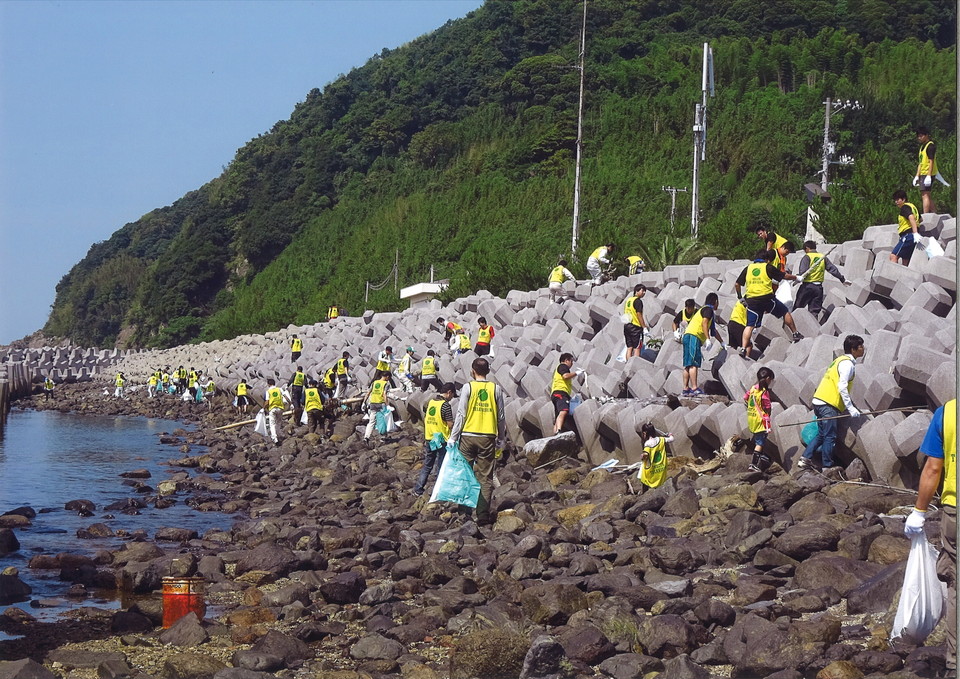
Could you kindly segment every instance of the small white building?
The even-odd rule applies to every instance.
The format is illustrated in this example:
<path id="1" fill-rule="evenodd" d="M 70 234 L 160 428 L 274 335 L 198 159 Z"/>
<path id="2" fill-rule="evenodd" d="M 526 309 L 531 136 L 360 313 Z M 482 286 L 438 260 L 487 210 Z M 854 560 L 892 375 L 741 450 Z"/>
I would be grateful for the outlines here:
<path id="1" fill-rule="evenodd" d="M 409 299 L 409 304 L 410 308 L 421 306 L 428 304 L 434 297 L 447 288 L 450 280 L 439 280 L 441 281 L 420 283 L 400 289 L 400 299 Z"/>

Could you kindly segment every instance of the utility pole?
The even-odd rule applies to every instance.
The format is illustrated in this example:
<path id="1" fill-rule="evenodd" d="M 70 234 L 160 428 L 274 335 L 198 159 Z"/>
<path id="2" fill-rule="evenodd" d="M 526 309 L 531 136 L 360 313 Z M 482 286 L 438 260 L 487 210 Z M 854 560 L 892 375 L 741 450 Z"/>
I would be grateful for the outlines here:
<path id="1" fill-rule="evenodd" d="M 580 225 L 581 164 L 583 141 L 583 119 L 585 72 L 584 66 L 585 60 L 586 24 L 587 0 L 583 0 L 583 15 L 578 69 L 580 73 L 579 96 L 577 127 L 574 196 L 571 255 L 575 257 L 577 253 Z"/>
<path id="2" fill-rule="evenodd" d="M 825 115 L 821 178 L 821 189 L 826 192 L 828 188 L 830 163 L 848 165 L 853 164 L 853 158 L 849 156 L 842 156 L 839 162 L 830 160 L 836 150 L 836 145 L 830 141 L 830 127 L 831 115 L 832 111 L 840 112 L 847 109 L 859 110 L 864 107 L 858 100 L 834 101 L 828 96 L 825 103 Z"/>
<path id="3" fill-rule="evenodd" d="M 671 232 L 673 229 L 675 220 L 676 208 L 676 194 L 680 192 L 687 192 L 687 188 L 678 188 L 670 186 L 662 186 L 662 191 L 670 193 L 671 197 L 671 209 L 670 216 Z"/>
<path id="4" fill-rule="evenodd" d="M 707 102 L 708 90 L 711 97 L 715 95 L 713 60 L 713 54 L 708 42 L 703 44 L 702 83 L 701 89 L 702 93 L 701 102 L 696 104 L 695 111 L 695 119 L 693 127 L 694 141 L 694 158 L 692 192 L 691 236 L 697 239 L 699 230 L 700 163 L 706 159 L 707 117 Z"/>

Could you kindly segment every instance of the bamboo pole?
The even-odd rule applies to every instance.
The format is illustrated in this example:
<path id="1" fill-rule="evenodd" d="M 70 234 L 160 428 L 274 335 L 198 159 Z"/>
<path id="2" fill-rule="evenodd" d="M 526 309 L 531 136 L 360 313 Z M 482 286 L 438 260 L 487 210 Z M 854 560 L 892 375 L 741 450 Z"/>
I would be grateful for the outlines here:
<path id="1" fill-rule="evenodd" d="M 217 427 L 213 431 L 219 431 L 231 429 L 246 425 L 256 423 L 256 418 Z M 339 402 L 342 404 L 351 404 L 362 400 L 362 397 L 356 397 L 354 398 L 346 399 Z M 293 410 L 289 410 L 282 413 L 284 416 L 293 414 Z"/>
<path id="2" fill-rule="evenodd" d="M 850 417 L 849 413 L 827 418 L 817 418 L 812 420 L 794 423 L 781 424 L 776 425 L 779 427 L 786 427 L 804 425 L 814 422 L 832 420 Z M 907 407 L 893 408 L 883 410 L 869 411 L 862 411 L 861 415 L 874 415 L 889 412 L 909 410 L 915 410 L 924 409 L 924 406 L 911 406 Z"/>

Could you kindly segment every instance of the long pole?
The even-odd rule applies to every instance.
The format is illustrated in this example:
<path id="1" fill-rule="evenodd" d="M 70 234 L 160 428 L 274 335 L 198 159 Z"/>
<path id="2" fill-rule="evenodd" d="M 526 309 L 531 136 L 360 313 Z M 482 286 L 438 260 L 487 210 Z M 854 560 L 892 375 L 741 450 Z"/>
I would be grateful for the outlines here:
<path id="1" fill-rule="evenodd" d="M 691 195 L 692 199 L 691 220 L 691 236 L 697 239 L 699 230 L 700 164 L 705 158 L 706 128 L 706 112 L 709 83 L 710 57 L 709 43 L 703 43 L 702 81 L 702 101 L 695 106 L 695 119 L 693 128 L 694 138 L 694 163 Z"/>
<path id="2" fill-rule="evenodd" d="M 585 58 L 586 20 L 587 0 L 583 0 L 583 14 L 579 60 L 580 77 L 577 128 L 574 197 L 572 235 L 571 256 L 575 257 L 577 252 L 580 226 L 581 164 L 583 140 L 583 121 L 585 70 L 584 66 Z"/>
<path id="3" fill-rule="evenodd" d="M 830 160 L 829 139 L 829 131 L 832 106 L 831 98 L 827 97 L 825 104 L 825 116 L 822 163 L 822 170 L 821 189 L 827 192 L 828 186 L 828 176 Z"/>

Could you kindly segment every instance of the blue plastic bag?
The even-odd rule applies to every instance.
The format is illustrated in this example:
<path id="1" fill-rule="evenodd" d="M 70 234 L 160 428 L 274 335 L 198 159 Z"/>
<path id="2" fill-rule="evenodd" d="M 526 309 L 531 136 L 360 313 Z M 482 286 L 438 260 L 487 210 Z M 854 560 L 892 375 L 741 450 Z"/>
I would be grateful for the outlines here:
<path id="1" fill-rule="evenodd" d="M 381 435 L 385 435 L 388 430 L 388 422 L 387 424 L 386 414 L 383 409 L 381 409 L 376 411 L 375 416 L 375 425 L 377 432 Z"/>
<path id="2" fill-rule="evenodd" d="M 819 434 L 819 427 L 817 421 L 813 421 L 804 426 L 801 431 L 801 441 L 804 446 L 806 446 Z"/>
<path id="3" fill-rule="evenodd" d="M 472 468 L 460 452 L 458 444 L 449 444 L 430 498 L 430 502 L 437 502 L 441 501 L 452 502 L 473 508 L 477 507 L 480 491 L 480 485 L 475 476 Z"/>

